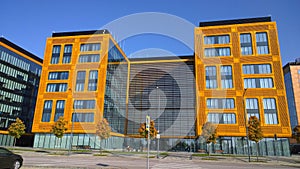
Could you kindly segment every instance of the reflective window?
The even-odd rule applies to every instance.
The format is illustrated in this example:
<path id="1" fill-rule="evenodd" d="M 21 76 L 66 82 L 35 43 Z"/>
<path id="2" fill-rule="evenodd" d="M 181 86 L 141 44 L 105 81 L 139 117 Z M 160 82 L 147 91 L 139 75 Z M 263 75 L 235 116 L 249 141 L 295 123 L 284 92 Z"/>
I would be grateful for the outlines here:
<path id="1" fill-rule="evenodd" d="M 79 91 L 84 91 L 84 87 L 85 81 L 86 71 L 79 71 L 77 72 L 76 85 L 76 89 L 74 90 Z"/>
<path id="2" fill-rule="evenodd" d="M 234 99 L 230 98 L 208 98 L 206 102 L 207 108 L 210 109 L 231 109 L 235 108 Z"/>
<path id="3" fill-rule="evenodd" d="M 72 45 L 65 45 L 64 47 L 64 51 L 62 63 L 67 64 L 65 63 L 70 63 L 71 61 L 72 49 Z"/>
<path id="4" fill-rule="evenodd" d="M 98 54 L 83 54 L 85 55 L 80 55 L 79 58 L 79 63 L 96 62 L 99 62 L 100 60 L 100 55 Z"/>
<path id="5" fill-rule="evenodd" d="M 206 80 L 206 88 L 217 88 L 218 84 L 217 86 L 217 76 L 216 67 L 214 66 L 207 66 L 206 68 L 205 66 Z"/>
<path id="6" fill-rule="evenodd" d="M 60 51 L 61 47 L 60 45 L 54 45 L 52 51 L 51 64 L 58 64 L 60 55 Z"/>
<path id="7" fill-rule="evenodd" d="M 236 115 L 233 113 L 208 113 L 207 121 L 215 124 L 236 124 Z"/>
<path id="8" fill-rule="evenodd" d="M 204 53 L 205 57 L 212 57 L 225 56 L 229 56 L 231 55 L 230 48 L 228 47 L 222 47 L 218 48 L 205 48 Z"/>
<path id="9" fill-rule="evenodd" d="M 72 121 L 75 122 L 94 122 L 94 113 L 73 113 L 73 116 Z"/>
<path id="10" fill-rule="evenodd" d="M 49 80 L 64 80 L 68 79 L 69 76 L 69 72 L 49 72 L 48 79 Z"/>
<path id="11" fill-rule="evenodd" d="M 265 32 L 259 32 L 261 33 L 256 33 L 256 42 L 257 54 L 269 54 L 269 50 L 268 43 L 267 33 Z"/>
<path id="12" fill-rule="evenodd" d="M 232 72 L 232 67 L 230 66 L 222 66 L 220 67 L 221 71 L 221 87 L 224 88 L 233 88 Z"/>
<path id="13" fill-rule="evenodd" d="M 243 65 L 243 74 L 268 74 L 272 73 L 271 65 L 269 64 L 246 64 L 248 65 Z"/>
<path id="14" fill-rule="evenodd" d="M 253 54 L 252 49 L 252 45 L 251 34 L 249 33 L 245 34 L 241 34 L 240 36 L 240 40 L 241 54 L 244 55 L 249 55 Z"/>
<path id="15" fill-rule="evenodd" d="M 63 117 L 64 115 L 65 101 L 66 100 L 58 100 L 56 103 L 56 107 L 54 121 L 56 121 L 60 118 L 58 117 Z"/>
<path id="16" fill-rule="evenodd" d="M 47 87 L 46 91 L 49 92 L 65 92 L 67 89 L 67 83 L 50 83 L 46 85 L 48 86 Z"/>
<path id="17" fill-rule="evenodd" d="M 229 35 L 218 35 L 214 36 L 205 36 L 204 39 L 204 44 L 229 44 L 230 42 L 230 40 Z"/>
<path id="18" fill-rule="evenodd" d="M 42 118 L 42 122 L 50 122 L 52 107 L 52 102 L 54 101 L 50 100 L 46 100 L 44 103 L 43 113 Z"/>
<path id="19" fill-rule="evenodd" d="M 264 115 L 265 119 L 265 123 L 268 124 L 278 124 L 277 114 L 276 103 L 275 99 L 273 98 L 264 98 L 263 101 Z"/>
<path id="20" fill-rule="evenodd" d="M 91 70 L 89 73 L 88 89 L 88 91 L 96 91 L 97 89 L 98 74 L 98 70 Z"/>
<path id="21" fill-rule="evenodd" d="M 244 87 L 247 88 L 272 88 L 274 87 L 273 83 L 273 79 L 271 78 L 245 78 L 244 81 Z"/>
<path id="22" fill-rule="evenodd" d="M 81 52 L 90 51 L 99 51 L 100 49 L 100 43 L 91 43 L 87 44 L 81 44 L 80 49 Z"/>
<path id="23" fill-rule="evenodd" d="M 254 98 L 247 98 L 246 101 L 246 109 L 248 117 L 248 120 L 250 116 L 255 116 L 259 119 L 260 117 L 259 112 L 258 99 Z"/>
<path id="24" fill-rule="evenodd" d="M 74 109 L 94 109 L 95 107 L 95 100 L 75 100 L 74 103 Z"/>

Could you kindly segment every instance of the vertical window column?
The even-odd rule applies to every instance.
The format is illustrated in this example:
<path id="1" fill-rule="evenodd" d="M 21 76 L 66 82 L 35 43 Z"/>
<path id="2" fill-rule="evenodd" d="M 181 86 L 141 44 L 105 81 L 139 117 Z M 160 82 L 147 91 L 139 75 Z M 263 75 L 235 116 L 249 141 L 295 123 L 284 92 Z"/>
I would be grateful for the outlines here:
<path id="1" fill-rule="evenodd" d="M 256 33 L 256 42 L 257 54 L 269 54 L 269 50 L 268 43 L 267 33 L 265 32 L 259 32 L 261 33 Z"/>
<path id="2" fill-rule="evenodd" d="M 216 88 L 218 87 L 217 82 L 217 77 L 216 66 L 208 66 L 205 68 L 206 76 L 206 88 Z"/>
<path id="3" fill-rule="evenodd" d="M 258 99 L 254 98 L 247 98 L 246 101 L 246 106 L 247 118 L 249 119 L 250 116 L 255 116 L 259 119 L 260 117 L 259 112 Z"/>
<path id="4" fill-rule="evenodd" d="M 62 63 L 67 64 L 68 62 L 69 64 L 71 60 L 72 50 L 72 45 L 65 45 L 64 47 L 64 51 Z"/>
<path id="5" fill-rule="evenodd" d="M 277 111 L 276 107 L 276 103 L 275 99 L 271 98 L 265 98 L 264 100 L 263 98 L 264 113 L 265 119 L 265 123 L 268 124 L 278 124 Z"/>
<path id="6" fill-rule="evenodd" d="M 44 103 L 43 113 L 42 118 L 42 122 L 50 122 L 51 115 L 52 109 L 52 102 L 54 101 L 50 100 L 46 100 Z"/>
<path id="7" fill-rule="evenodd" d="M 52 51 L 51 64 L 58 64 L 60 55 L 60 51 L 61 47 L 60 45 L 54 45 Z"/>
<path id="8" fill-rule="evenodd" d="M 62 116 L 63 118 L 64 114 L 65 102 L 65 100 L 58 100 L 56 103 L 56 107 L 54 121 L 57 121 L 59 118 L 60 117 Z"/>
<path id="9" fill-rule="evenodd" d="M 96 91 L 97 89 L 98 74 L 98 70 L 93 70 L 89 72 L 89 78 L 88 87 L 88 91 Z"/>
<path id="10" fill-rule="evenodd" d="M 78 71 L 77 74 L 76 83 L 76 87 L 75 91 L 84 91 L 85 81 L 86 72 L 84 71 Z"/>
<path id="11" fill-rule="evenodd" d="M 232 73 L 232 67 L 230 66 L 221 66 L 221 87 L 224 88 L 233 88 Z"/>
<path id="12" fill-rule="evenodd" d="M 251 34 L 249 33 L 245 34 L 241 34 L 240 36 L 240 40 L 241 54 L 244 55 L 251 55 L 253 54 L 252 49 L 252 45 Z"/>

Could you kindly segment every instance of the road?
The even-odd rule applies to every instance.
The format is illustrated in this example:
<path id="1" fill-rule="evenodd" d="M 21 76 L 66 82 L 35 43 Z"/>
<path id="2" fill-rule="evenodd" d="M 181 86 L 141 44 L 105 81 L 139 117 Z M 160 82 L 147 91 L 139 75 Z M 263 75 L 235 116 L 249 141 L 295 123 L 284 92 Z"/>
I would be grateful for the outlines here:
<path id="1" fill-rule="evenodd" d="M 69 156 L 65 155 L 50 155 L 46 153 L 26 152 L 21 153 L 24 159 L 24 165 L 22 169 L 50 168 L 55 169 L 68 168 L 95 169 L 93 168 L 114 169 L 140 169 L 147 168 L 146 163 L 147 159 L 143 156 L 129 155 L 125 155 L 93 156 L 93 154 L 73 154 Z M 150 158 L 150 168 L 153 169 L 212 169 L 220 168 L 221 169 L 249 169 L 253 168 L 258 169 L 268 169 L 281 168 L 279 169 L 291 168 L 295 169 L 295 165 L 291 166 L 287 165 L 287 163 L 273 162 L 253 162 L 249 163 L 238 159 L 227 159 L 205 160 L 194 157 L 191 161 L 189 158 L 181 157 L 174 157 L 170 156 L 162 159 Z"/>

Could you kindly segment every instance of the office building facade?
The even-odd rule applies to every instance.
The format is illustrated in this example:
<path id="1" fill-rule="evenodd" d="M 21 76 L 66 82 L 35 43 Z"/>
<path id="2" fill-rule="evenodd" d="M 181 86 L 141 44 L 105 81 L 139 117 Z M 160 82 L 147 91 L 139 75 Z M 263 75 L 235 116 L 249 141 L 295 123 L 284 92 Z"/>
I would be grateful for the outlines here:
<path id="1" fill-rule="evenodd" d="M 299 93 L 300 87 L 299 88 L 300 76 L 300 60 L 298 59 L 297 58 L 295 62 L 290 62 L 283 67 L 284 75 L 284 79 L 286 88 L 286 92 L 288 104 L 291 127 L 291 130 L 293 130 L 296 126 L 300 124 L 300 97 Z"/>
<path id="2" fill-rule="evenodd" d="M 9 136 L 7 130 L 10 124 L 16 121 L 16 118 L 20 118 L 24 123 L 26 127 L 26 134 L 17 141 L 16 145 L 27 146 L 32 146 L 33 138 L 31 134 L 32 123 L 35 110 L 36 100 L 39 84 L 40 76 L 42 68 L 42 59 L 34 55 L 11 42 L 1 36 L 0 41 L 0 109 L 0 145 L 13 145 L 13 138 Z"/>
<path id="3" fill-rule="evenodd" d="M 225 153 L 246 154 L 246 127 L 247 119 L 251 116 L 257 116 L 260 120 L 265 138 L 260 145 L 260 155 L 289 155 L 287 137 L 291 136 L 286 98 L 276 25 L 269 17 L 260 18 L 232 20 L 200 23 L 199 27 L 195 28 L 195 56 L 171 56 L 151 58 L 142 58 L 128 59 L 107 30 L 75 32 L 54 33 L 47 41 L 41 78 L 42 83 L 39 89 L 33 132 L 36 133 L 34 147 L 59 148 L 68 148 L 78 145 L 88 145 L 92 148 L 99 148 L 101 142 L 95 135 L 95 127 L 100 118 L 107 118 L 112 128 L 112 137 L 104 141 L 105 148 L 117 149 L 129 146 L 135 149 L 139 149 L 147 144 L 140 136 L 138 130 L 141 123 L 145 122 L 145 116 L 149 114 L 160 134 L 160 146 L 163 150 L 180 149 L 187 144 L 194 150 L 205 148 L 205 144 L 201 140 L 201 128 L 206 121 L 217 124 L 218 143 L 211 147 L 215 150 L 221 149 Z M 55 145 L 55 136 L 49 132 L 59 116 L 63 116 L 67 122 L 67 132 L 61 140 L 59 145 Z M 151 141 L 151 148 L 157 147 L 157 139 Z M 251 153 L 255 154 L 255 144 L 251 144 Z"/>
<path id="4" fill-rule="evenodd" d="M 285 138 L 291 136 L 290 124 L 286 98 L 281 59 L 280 55 L 276 23 L 271 21 L 271 17 L 264 17 L 262 18 L 255 18 L 231 20 L 208 22 L 202 22 L 199 27 L 195 29 L 195 59 L 197 99 L 197 135 L 201 135 L 201 126 L 207 121 L 218 124 L 217 132 L 220 139 L 220 145 L 224 147 L 227 142 L 230 145 L 238 145 L 226 150 L 227 151 L 237 153 L 244 151 L 238 147 L 243 147 L 246 134 L 246 124 L 250 116 L 256 116 L 260 121 L 267 146 L 263 146 L 267 149 L 272 142 L 267 142 L 268 138 Z M 271 154 L 275 154 L 274 150 L 267 150 Z M 276 153 L 282 154 L 285 152 L 281 151 Z M 288 149 L 287 144 L 284 149 Z M 261 146 L 262 150 L 263 144 Z"/>

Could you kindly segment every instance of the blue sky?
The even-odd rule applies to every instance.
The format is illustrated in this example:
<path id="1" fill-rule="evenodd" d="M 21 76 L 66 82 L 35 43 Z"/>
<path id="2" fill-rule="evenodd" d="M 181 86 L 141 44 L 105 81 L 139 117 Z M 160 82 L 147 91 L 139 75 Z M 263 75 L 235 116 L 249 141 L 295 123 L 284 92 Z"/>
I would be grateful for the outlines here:
<path id="1" fill-rule="evenodd" d="M 208 1 L 200 0 L 153 0 L 149 1 L 141 0 L 84 0 L 23 0 L 2 0 L 0 3 L 1 10 L 0 11 L 1 20 L 0 29 L 0 34 L 9 40 L 43 59 L 46 38 L 51 36 L 52 32 L 78 31 L 100 29 L 104 26 L 120 18 L 132 15 L 138 13 L 151 12 L 166 13 L 184 20 L 196 26 L 202 21 L 210 21 L 232 19 L 246 18 L 266 16 L 271 16 L 273 21 L 277 22 L 282 61 L 285 64 L 300 56 L 299 42 L 300 38 L 300 19 L 299 0 L 290 0 L 286 1 L 274 0 L 215 0 Z M 186 45 L 176 38 L 159 34 L 151 33 L 139 34 L 127 38 L 123 42 L 124 51 L 129 56 L 144 50 L 151 49 L 160 49 L 169 53 L 177 55 L 186 55 L 193 54 L 193 49 Z M 166 23 L 158 18 L 151 27 L 164 26 Z M 128 25 L 124 24 L 124 29 L 131 29 Z M 188 38 L 193 38 L 191 33 L 187 33 Z M 122 25 L 118 29 L 123 30 Z M 170 31 L 173 28 L 167 27 Z M 113 35 L 118 38 L 117 34 Z"/>

